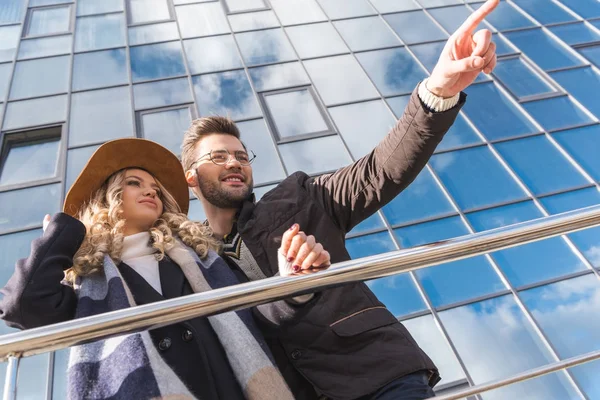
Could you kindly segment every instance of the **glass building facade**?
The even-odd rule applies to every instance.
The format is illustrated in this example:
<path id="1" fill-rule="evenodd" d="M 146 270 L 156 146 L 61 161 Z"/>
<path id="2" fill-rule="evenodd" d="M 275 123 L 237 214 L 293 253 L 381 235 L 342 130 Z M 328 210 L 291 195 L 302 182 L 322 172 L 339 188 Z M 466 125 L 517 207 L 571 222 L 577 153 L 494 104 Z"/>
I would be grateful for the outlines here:
<path id="1" fill-rule="evenodd" d="M 64 195 L 93 151 L 106 140 L 137 136 L 157 141 L 177 153 L 184 132 L 193 117 L 226 114 L 238 122 L 245 142 L 258 155 L 254 167 L 257 198 L 297 169 L 316 175 L 342 167 L 368 153 L 399 118 L 415 85 L 430 73 L 447 38 L 482 1 L 447 0 L 1 0 L 0 11 L 0 285 L 12 274 L 15 261 L 29 253 L 30 242 L 41 234 L 42 217 L 60 210 Z M 468 234 L 600 203 L 600 2 L 596 0 L 504 0 L 482 25 L 494 31 L 499 62 L 492 76 L 481 75 L 467 90 L 468 100 L 458 119 L 414 183 L 386 207 L 348 233 L 347 250 L 356 258 Z M 600 227 L 367 283 L 405 325 L 441 369 L 439 392 L 485 382 L 600 348 Z M 481 399 L 600 399 L 600 361 L 486 393 Z M 18 381 L 18 399 L 65 398 L 68 351 L 22 359 Z M 193 199 L 189 216 L 203 219 L 200 203 Z M 2 323 L 0 333 L 13 332 Z"/>

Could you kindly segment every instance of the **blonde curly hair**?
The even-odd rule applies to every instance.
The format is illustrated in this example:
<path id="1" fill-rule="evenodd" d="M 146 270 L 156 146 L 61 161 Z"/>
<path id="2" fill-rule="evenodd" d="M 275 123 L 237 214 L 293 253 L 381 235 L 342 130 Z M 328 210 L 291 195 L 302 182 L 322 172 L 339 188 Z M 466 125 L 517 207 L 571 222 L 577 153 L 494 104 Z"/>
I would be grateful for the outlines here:
<path id="1" fill-rule="evenodd" d="M 73 265 L 66 273 L 66 280 L 74 284 L 76 278 L 88 275 L 102 271 L 104 256 L 109 255 L 118 265 L 122 253 L 124 236 L 123 231 L 125 220 L 121 218 L 122 210 L 122 196 L 127 168 L 113 174 L 94 194 L 91 199 L 79 212 L 77 217 L 86 227 L 86 234 L 82 244 L 74 256 Z M 163 259 L 166 251 L 175 241 L 176 236 L 203 258 L 208 254 L 209 249 L 219 250 L 218 242 L 213 238 L 211 229 L 201 223 L 190 221 L 180 208 L 174 198 L 157 179 L 156 182 L 160 190 L 160 198 L 163 204 L 163 214 L 155 222 L 149 231 L 151 246 L 157 250 L 156 256 L 157 260 Z"/>

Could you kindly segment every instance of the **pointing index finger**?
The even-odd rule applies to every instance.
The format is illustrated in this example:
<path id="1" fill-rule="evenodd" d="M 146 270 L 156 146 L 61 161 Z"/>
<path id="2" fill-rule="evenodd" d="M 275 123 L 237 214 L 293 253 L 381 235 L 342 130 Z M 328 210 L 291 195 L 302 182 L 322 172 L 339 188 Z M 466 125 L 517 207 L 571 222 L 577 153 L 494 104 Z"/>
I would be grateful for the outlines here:
<path id="1" fill-rule="evenodd" d="M 500 0 L 487 0 L 481 7 L 473 12 L 467 19 L 457 30 L 453 35 L 459 35 L 467 33 L 472 33 L 475 29 L 499 4 Z"/>

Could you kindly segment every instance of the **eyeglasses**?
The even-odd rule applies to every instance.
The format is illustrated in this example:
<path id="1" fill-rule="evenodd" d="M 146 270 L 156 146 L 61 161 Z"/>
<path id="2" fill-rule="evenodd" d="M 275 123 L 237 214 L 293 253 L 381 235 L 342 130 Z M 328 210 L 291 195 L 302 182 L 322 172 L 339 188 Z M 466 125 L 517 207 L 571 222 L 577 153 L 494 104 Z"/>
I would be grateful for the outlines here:
<path id="1" fill-rule="evenodd" d="M 212 150 L 208 153 L 201 156 L 192 164 L 192 166 L 196 164 L 204 158 L 204 157 L 209 156 L 210 161 L 217 165 L 224 165 L 228 164 L 232 157 L 231 153 L 225 149 L 218 149 L 216 150 Z M 248 166 L 253 162 L 256 156 L 250 149 L 252 155 L 251 157 L 246 151 L 238 150 L 234 152 L 233 157 L 243 166 Z"/>

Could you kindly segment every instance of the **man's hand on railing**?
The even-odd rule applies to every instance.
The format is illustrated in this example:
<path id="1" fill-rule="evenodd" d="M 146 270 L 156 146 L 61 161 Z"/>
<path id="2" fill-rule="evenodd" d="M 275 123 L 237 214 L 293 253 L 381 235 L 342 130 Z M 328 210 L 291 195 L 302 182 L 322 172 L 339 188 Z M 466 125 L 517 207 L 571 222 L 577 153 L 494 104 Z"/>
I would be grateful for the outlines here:
<path id="1" fill-rule="evenodd" d="M 320 243 L 317 243 L 313 235 L 307 235 L 301 231 L 299 224 L 295 224 L 283 234 L 281 246 L 278 252 L 279 270 L 281 276 L 288 276 L 298 274 L 310 274 L 327 268 L 331 265 L 330 256 Z"/>

